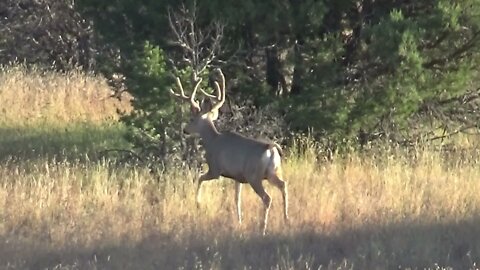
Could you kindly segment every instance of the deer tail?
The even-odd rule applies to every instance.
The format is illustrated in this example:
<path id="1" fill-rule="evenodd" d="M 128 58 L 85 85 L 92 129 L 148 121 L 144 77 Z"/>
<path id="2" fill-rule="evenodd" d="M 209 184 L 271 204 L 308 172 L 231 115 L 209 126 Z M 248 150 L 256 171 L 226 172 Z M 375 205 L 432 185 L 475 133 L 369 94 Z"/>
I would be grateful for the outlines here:
<path id="1" fill-rule="evenodd" d="M 284 157 L 284 155 L 283 151 L 281 147 L 278 143 L 273 142 L 271 146 L 271 148 L 276 148 L 276 149 L 281 157 Z"/>

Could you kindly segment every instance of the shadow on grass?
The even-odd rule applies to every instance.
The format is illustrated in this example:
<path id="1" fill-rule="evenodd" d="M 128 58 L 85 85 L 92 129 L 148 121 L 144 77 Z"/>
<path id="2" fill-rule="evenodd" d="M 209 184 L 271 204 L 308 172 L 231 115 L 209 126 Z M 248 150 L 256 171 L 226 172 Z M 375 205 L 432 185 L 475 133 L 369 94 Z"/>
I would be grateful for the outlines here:
<path id="1" fill-rule="evenodd" d="M 182 240 L 173 240 L 172 235 L 152 234 L 135 244 L 128 243 L 109 245 L 93 249 L 74 247 L 66 250 L 49 252 L 36 250 L 31 256 L 25 253 L 23 268 L 32 269 L 203 269 L 384 269 L 442 269 L 447 266 L 456 269 L 473 269 L 480 258 L 480 218 L 446 224 L 431 224 L 407 223 L 381 227 L 373 225 L 357 230 L 337 231 L 334 236 L 305 231 L 290 234 L 262 236 L 256 235 L 225 235 L 225 230 L 216 236 L 214 227 L 208 237 L 205 233 L 199 236 L 194 233 Z"/>
<path id="2" fill-rule="evenodd" d="M 61 159 L 79 159 L 83 158 L 87 155 L 93 157 L 101 150 L 112 148 L 122 148 L 126 143 L 122 137 L 125 131 L 123 127 L 119 125 L 99 125 L 83 123 L 71 123 L 70 125 L 58 127 L 50 125 L 40 125 L 21 127 L 0 127 L 0 161 L 12 160 L 16 160 L 20 159 L 25 160 L 50 159 L 54 158 Z"/>

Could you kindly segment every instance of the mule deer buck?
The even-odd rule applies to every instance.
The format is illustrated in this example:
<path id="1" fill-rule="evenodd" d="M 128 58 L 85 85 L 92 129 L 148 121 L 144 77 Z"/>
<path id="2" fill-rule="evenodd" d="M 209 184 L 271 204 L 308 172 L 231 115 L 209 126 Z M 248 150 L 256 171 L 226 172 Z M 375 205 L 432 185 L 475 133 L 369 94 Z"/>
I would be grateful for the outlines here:
<path id="1" fill-rule="evenodd" d="M 215 98 L 216 103 L 203 102 L 202 106 L 195 99 L 195 95 L 200 88 L 201 79 L 197 80 L 190 97 L 186 96 L 180 79 L 176 78 L 177 87 L 180 93 L 176 93 L 173 89 L 170 89 L 171 94 L 181 100 L 188 101 L 191 107 L 191 120 L 184 128 L 184 132 L 191 134 L 198 134 L 201 138 L 206 154 L 206 159 L 209 170 L 198 179 L 196 200 L 198 206 L 200 199 L 201 186 L 204 181 L 213 180 L 222 176 L 235 180 L 235 197 L 238 222 L 242 223 L 241 198 L 241 183 L 248 183 L 263 201 L 264 211 L 262 231 L 265 235 L 268 221 L 268 216 L 271 204 L 271 198 L 262 185 L 262 181 L 266 179 L 272 184 L 281 190 L 283 198 L 284 218 L 288 221 L 288 202 L 287 185 L 281 175 L 281 147 L 275 143 L 246 137 L 234 132 L 228 132 L 220 133 L 216 128 L 213 122 L 218 118 L 219 110 L 225 101 L 225 77 L 220 69 L 214 69 L 217 79 L 214 84 L 217 95 L 211 95 L 200 89 L 203 94 L 211 98 Z"/>

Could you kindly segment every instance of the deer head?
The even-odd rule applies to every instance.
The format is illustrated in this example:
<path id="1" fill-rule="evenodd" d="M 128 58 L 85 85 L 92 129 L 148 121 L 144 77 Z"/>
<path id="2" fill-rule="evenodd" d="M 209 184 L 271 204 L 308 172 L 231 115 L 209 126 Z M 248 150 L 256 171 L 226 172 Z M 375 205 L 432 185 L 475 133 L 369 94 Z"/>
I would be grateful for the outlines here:
<path id="1" fill-rule="evenodd" d="M 189 98 L 185 93 L 181 81 L 177 76 L 176 83 L 180 93 L 176 93 L 173 89 L 170 89 L 171 94 L 179 99 L 190 103 L 191 115 L 190 120 L 184 128 L 184 132 L 190 134 L 194 133 L 198 134 L 202 134 L 206 128 L 210 129 L 214 128 L 213 122 L 218 118 L 220 107 L 225 103 L 225 78 L 221 70 L 218 68 L 214 70 L 217 79 L 214 83 L 216 91 L 216 96 L 207 93 L 199 87 L 203 79 L 199 78 L 194 84 L 194 88 Z M 202 103 L 199 103 L 195 98 L 195 96 L 199 89 L 203 94 L 209 98 L 213 98 L 216 102 L 213 102 L 209 99 L 204 99 Z M 216 81 L 220 79 L 220 83 Z"/>

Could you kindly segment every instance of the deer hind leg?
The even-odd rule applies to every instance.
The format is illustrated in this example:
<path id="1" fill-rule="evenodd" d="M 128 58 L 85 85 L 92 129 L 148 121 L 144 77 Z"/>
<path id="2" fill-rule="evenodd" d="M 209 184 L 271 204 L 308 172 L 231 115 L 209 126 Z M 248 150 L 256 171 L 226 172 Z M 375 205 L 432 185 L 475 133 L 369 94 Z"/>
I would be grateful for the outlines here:
<path id="1" fill-rule="evenodd" d="M 257 181 L 251 181 L 250 184 L 259 197 L 261 198 L 264 205 L 264 218 L 262 228 L 262 234 L 265 235 L 268 222 L 268 216 L 271 204 L 271 198 L 265 190 L 260 179 Z"/>
<path id="2" fill-rule="evenodd" d="M 242 184 L 239 182 L 235 182 L 235 196 L 237 215 L 238 221 L 241 225 L 242 221 L 242 217 L 241 204 L 241 196 Z"/>
<path id="3" fill-rule="evenodd" d="M 285 220 L 287 221 L 289 217 L 288 214 L 288 196 L 287 183 L 283 180 L 278 177 L 277 174 L 272 174 L 268 177 L 268 181 L 275 186 L 281 190 L 283 199 L 284 217 Z"/>

